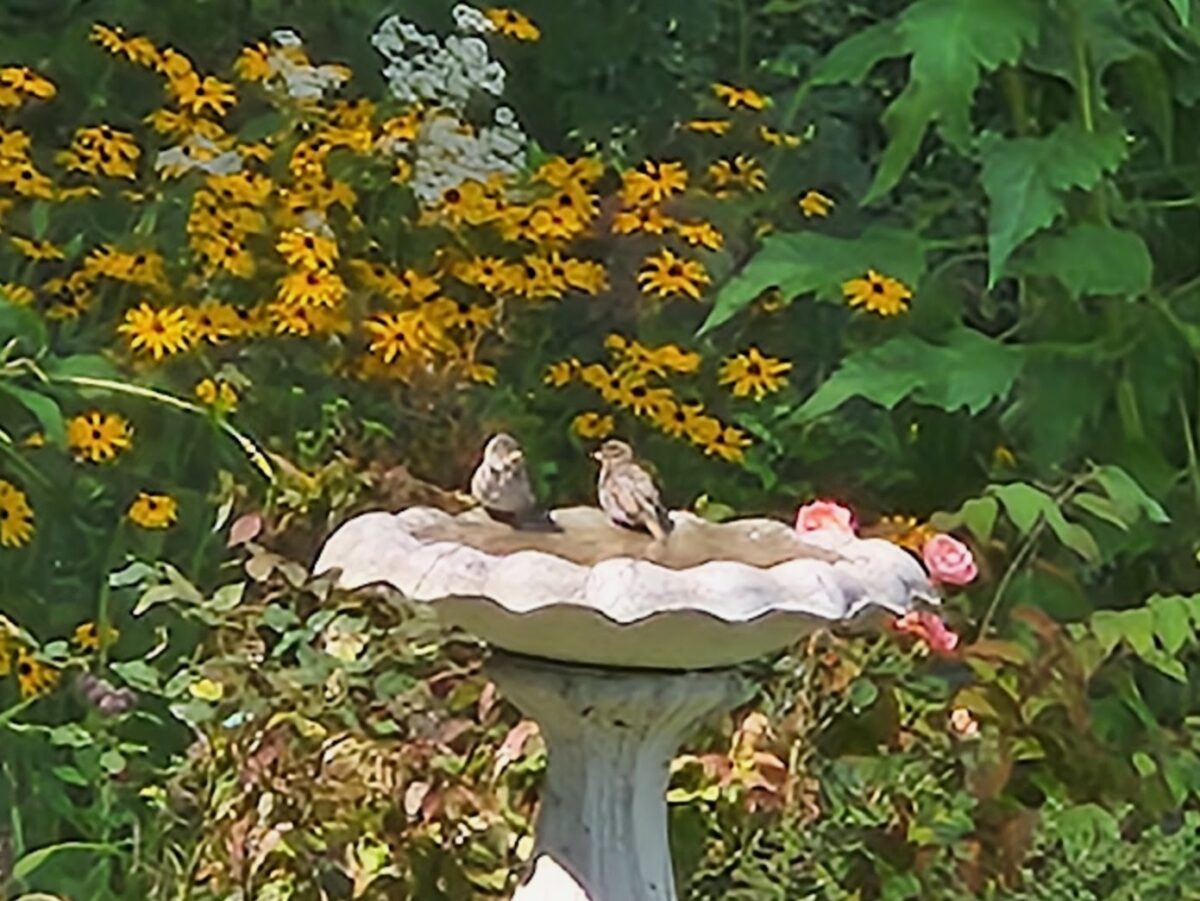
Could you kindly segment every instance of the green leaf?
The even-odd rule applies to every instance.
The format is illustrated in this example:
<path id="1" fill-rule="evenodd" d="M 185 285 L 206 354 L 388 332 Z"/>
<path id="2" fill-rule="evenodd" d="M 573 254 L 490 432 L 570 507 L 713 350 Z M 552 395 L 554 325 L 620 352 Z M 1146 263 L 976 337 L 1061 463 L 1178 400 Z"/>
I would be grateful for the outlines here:
<path id="1" fill-rule="evenodd" d="M 118 846 L 102 843 L 69 841 L 43 847 L 26 853 L 13 864 L 10 875 L 13 880 L 20 881 L 27 879 L 33 872 L 53 857 L 65 852 L 87 852 L 96 854 L 115 855 L 119 853 Z"/>
<path id="2" fill-rule="evenodd" d="M 1171 521 L 1169 516 L 1161 504 L 1145 491 L 1137 481 L 1119 466 L 1111 465 L 1097 467 L 1095 477 L 1123 516 L 1133 522 L 1141 514 L 1155 524 L 1165 524 Z"/>
<path id="3" fill-rule="evenodd" d="M 78 724 L 69 723 L 54 727 L 50 730 L 49 739 L 53 745 L 61 747 L 79 748 L 91 746 L 94 742 L 94 738 L 88 731 Z"/>
<path id="4" fill-rule="evenodd" d="M 995 498 L 988 497 L 970 499 L 963 504 L 961 511 L 963 522 L 979 542 L 986 543 L 991 537 L 998 514 L 998 504 Z"/>
<path id="5" fill-rule="evenodd" d="M 1017 267 L 1022 274 L 1054 277 L 1063 284 L 1075 300 L 1085 295 L 1136 297 L 1142 295 L 1150 288 L 1153 272 L 1153 262 L 1144 240 L 1134 232 L 1091 223 L 1085 223 L 1073 227 L 1064 233 L 1040 237 L 1033 246 L 1031 258 Z"/>
<path id="6" fill-rule="evenodd" d="M 1071 499 L 1071 503 L 1078 508 L 1099 518 L 1124 531 L 1129 531 L 1130 523 L 1122 517 L 1120 512 L 1110 499 L 1096 494 L 1086 493 L 1081 493 L 1076 495 Z"/>
<path id="7" fill-rule="evenodd" d="M 810 291 L 828 299 L 840 299 L 842 283 L 874 267 L 915 287 L 925 269 L 925 247 L 919 236 L 910 231 L 876 225 L 870 227 L 858 238 L 841 238 L 813 232 L 783 233 L 767 237 L 760 248 L 738 275 L 725 284 L 717 296 L 712 311 L 698 333 L 705 334 L 729 319 L 768 288 L 777 287 L 788 299 Z"/>
<path id="8" fill-rule="evenodd" d="M 958 329 L 948 335 L 943 344 L 933 344 L 909 334 L 902 334 L 880 345 L 848 356 L 840 368 L 813 393 L 791 418 L 798 421 L 813 419 L 837 408 L 853 397 L 862 397 L 890 410 L 910 395 L 915 402 L 951 411 L 964 407 L 972 413 L 978 413 L 1008 392 L 1020 368 L 1020 350 L 1000 343 L 974 330 Z"/>
<path id="9" fill-rule="evenodd" d="M 1187 600 L 1181 596 L 1154 596 L 1147 603 L 1154 617 L 1155 633 L 1166 652 L 1172 656 L 1196 636 L 1191 623 L 1189 604 Z"/>
<path id="10" fill-rule="evenodd" d="M 810 87 L 837 84 L 860 84 L 875 66 L 882 60 L 904 55 L 907 51 L 898 39 L 895 21 L 888 20 L 876 24 L 857 32 L 834 47 L 816 66 L 809 81 Z"/>
<path id="11" fill-rule="evenodd" d="M 1096 563 L 1100 561 L 1102 553 L 1094 537 L 1084 526 L 1067 520 L 1057 505 L 1051 502 L 1044 511 L 1047 523 L 1058 539 L 1067 547 L 1074 551 L 1090 563 Z"/>
<path id="12" fill-rule="evenodd" d="M 1070 808 L 1062 813 L 1058 819 L 1057 832 L 1062 842 L 1066 858 L 1072 864 L 1077 864 L 1090 855 L 1119 839 L 1119 824 L 1112 814 L 1097 804 L 1090 803 Z"/>
<path id="13" fill-rule="evenodd" d="M 57 402 L 47 394 L 22 387 L 18 385 L 5 382 L 0 384 L 0 390 L 12 397 L 35 417 L 45 434 L 47 441 L 57 447 L 64 447 L 66 443 L 66 435 L 64 418 Z"/>
<path id="14" fill-rule="evenodd" d="M 885 194 L 898 182 L 914 156 L 927 130 L 936 123 L 947 142 L 964 148 L 971 136 L 970 111 L 982 72 L 993 71 L 1003 64 L 1017 62 L 1023 48 L 1036 38 L 1038 17 L 1036 8 L 1026 0 L 922 0 L 906 10 L 899 21 L 899 37 L 904 47 L 912 53 L 909 83 L 885 113 L 884 120 L 890 139 L 873 183 L 863 201 L 867 204 Z"/>
<path id="15" fill-rule="evenodd" d="M 856 712 L 860 712 L 873 704 L 877 698 L 879 693 L 876 685 L 871 680 L 864 678 L 857 678 L 850 686 L 848 695 L 851 706 Z"/>
<path id="16" fill-rule="evenodd" d="M 1124 131 L 1115 126 L 1091 134 L 1073 123 L 1060 126 L 1047 137 L 1006 139 L 991 137 L 983 146 L 981 182 L 989 199 L 989 284 L 993 285 L 1004 274 L 1009 257 L 1020 245 L 1037 232 L 1051 225 L 1063 210 L 1066 192 L 1075 188 L 1089 190 L 1097 185 L 1104 175 L 1115 170 L 1127 154 Z"/>
<path id="17" fill-rule="evenodd" d="M 1015 482 L 989 487 L 989 492 L 999 498 L 1009 518 L 1022 536 L 1027 535 L 1046 510 L 1054 506 L 1054 500 L 1043 491 L 1025 483 Z"/>
<path id="18" fill-rule="evenodd" d="M 1137 751 L 1132 754 L 1131 760 L 1134 767 L 1140 776 L 1147 777 L 1156 773 L 1158 768 L 1156 763 L 1150 755 L 1143 751 Z"/>
<path id="19" fill-rule="evenodd" d="M 1182 25 L 1186 27 L 1190 26 L 1191 14 L 1191 0 L 1168 0 L 1171 6 L 1178 16 Z"/>

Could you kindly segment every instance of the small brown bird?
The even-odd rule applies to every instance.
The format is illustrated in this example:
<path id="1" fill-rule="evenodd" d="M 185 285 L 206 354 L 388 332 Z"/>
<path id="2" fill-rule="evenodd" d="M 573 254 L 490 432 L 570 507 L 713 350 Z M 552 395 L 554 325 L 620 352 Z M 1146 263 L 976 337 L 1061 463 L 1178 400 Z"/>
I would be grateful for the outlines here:
<path id="1" fill-rule="evenodd" d="M 540 508 L 531 486 L 522 448 L 514 438 L 506 433 L 498 433 L 485 444 L 482 460 L 474 472 L 471 481 L 471 492 L 492 518 L 518 528 L 554 527 L 548 515 Z"/>
<path id="2" fill-rule="evenodd" d="M 614 523 L 631 528 L 647 530 L 656 540 L 663 540 L 674 526 L 661 499 L 658 488 L 649 473 L 636 462 L 632 449 L 627 443 L 617 440 L 608 440 L 592 455 L 601 465 L 598 481 L 599 505 Z"/>

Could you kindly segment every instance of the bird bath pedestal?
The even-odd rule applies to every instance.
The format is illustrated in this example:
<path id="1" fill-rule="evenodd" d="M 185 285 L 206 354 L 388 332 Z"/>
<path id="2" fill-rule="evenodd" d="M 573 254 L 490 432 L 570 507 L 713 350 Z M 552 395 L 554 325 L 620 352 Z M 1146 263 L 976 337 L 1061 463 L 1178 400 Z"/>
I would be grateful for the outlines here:
<path id="1" fill-rule="evenodd" d="M 783 523 L 758 518 L 713 525 L 687 513 L 672 513 L 675 529 L 664 543 L 614 526 L 594 508 L 569 508 L 551 514 L 562 531 L 517 531 L 475 510 L 455 516 L 421 506 L 397 513 L 366 513 L 346 522 L 329 538 L 314 571 L 338 570 L 338 585 L 350 589 L 386 583 L 414 601 L 431 603 L 444 621 L 476 634 L 496 648 L 488 670 L 503 693 L 540 725 L 549 762 L 537 821 L 533 871 L 513 901 L 673 901 L 676 897 L 667 834 L 666 790 L 672 756 L 699 722 L 744 700 L 749 692 L 731 667 L 785 647 L 819 626 L 858 619 L 875 607 L 903 614 L 915 602 L 937 600 L 920 564 L 888 542 L 837 535 L 799 537 Z"/>

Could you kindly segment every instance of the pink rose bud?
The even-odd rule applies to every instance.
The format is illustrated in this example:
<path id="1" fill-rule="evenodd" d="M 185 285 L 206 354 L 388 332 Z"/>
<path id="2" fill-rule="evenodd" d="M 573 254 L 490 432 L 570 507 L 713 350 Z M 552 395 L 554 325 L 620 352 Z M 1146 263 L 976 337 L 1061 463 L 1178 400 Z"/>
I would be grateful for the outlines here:
<path id="1" fill-rule="evenodd" d="M 915 636 L 933 651 L 945 657 L 955 650 L 959 642 L 959 637 L 938 615 L 925 611 L 910 611 L 895 621 L 893 628 L 898 632 Z"/>
<path id="2" fill-rule="evenodd" d="M 923 547 L 922 554 L 927 570 L 934 581 L 951 585 L 967 585 L 977 577 L 978 570 L 970 549 L 963 543 L 948 534 L 938 534 L 928 540 Z"/>
<path id="3" fill-rule="evenodd" d="M 847 508 L 835 502 L 820 500 L 803 506 L 799 509 L 795 527 L 798 532 L 829 531 L 841 532 L 852 536 L 856 533 L 853 513 Z"/>

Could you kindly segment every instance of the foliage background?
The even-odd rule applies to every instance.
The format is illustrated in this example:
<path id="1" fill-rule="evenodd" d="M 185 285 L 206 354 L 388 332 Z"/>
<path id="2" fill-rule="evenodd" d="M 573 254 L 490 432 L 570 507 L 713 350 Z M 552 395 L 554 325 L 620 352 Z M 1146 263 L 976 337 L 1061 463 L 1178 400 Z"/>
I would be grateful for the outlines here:
<path id="1" fill-rule="evenodd" d="M 468 897 L 510 890 L 526 847 L 542 752 L 479 672 L 480 649 L 398 604 L 338 596 L 303 575 L 321 537 L 349 511 L 411 500 L 463 482 L 484 435 L 502 423 L 524 439 L 542 491 L 559 503 L 587 498 L 592 472 L 569 422 L 596 400 L 577 385 L 556 393 L 541 382 L 547 364 L 570 354 L 597 361 L 610 331 L 699 350 L 706 367 L 690 389 L 755 439 L 740 467 L 706 457 L 618 409 L 621 428 L 665 474 L 672 503 L 787 515 L 812 496 L 841 497 L 870 525 L 886 514 L 910 515 L 970 537 L 985 575 L 951 603 L 964 648 L 946 660 L 894 641 L 821 636 L 753 670 L 762 692 L 681 758 L 671 801 L 680 874 L 690 898 L 1187 897 L 1198 857 L 1196 652 L 1200 279 L 1196 103 L 1200 98 L 1200 13 L 1188 0 L 611 2 L 529 0 L 522 8 L 543 30 L 538 43 L 501 45 L 512 82 L 505 94 L 544 153 L 596 152 L 618 172 L 648 157 L 681 160 L 698 173 L 716 151 L 676 125 L 717 112 L 711 82 L 752 85 L 773 100 L 766 121 L 807 137 L 801 148 L 769 156 L 767 194 L 709 208 L 728 236 L 704 304 L 565 300 L 516 319 L 493 352 L 496 386 L 456 386 L 427 397 L 330 376 L 318 353 L 253 350 L 237 359 L 251 386 L 233 417 L 199 416 L 126 392 L 88 390 L 66 380 L 84 372 L 187 397 L 196 373 L 135 366 L 113 333 L 69 328 L 0 301 L 0 344 L 15 339 L 2 363 L 34 359 L 49 381 L 7 364 L 0 382 L 0 428 L 15 438 L 100 403 L 136 421 L 135 445 L 119 468 L 100 473 L 74 463 L 59 449 L 1 445 L 0 474 L 27 489 L 38 527 L 32 545 L 0 550 L 0 610 L 65 677 L 52 695 L 26 703 L 8 678 L 0 714 L 0 891 L 92 898 Z M 87 43 L 98 20 L 178 46 L 206 70 L 224 72 L 241 47 L 281 25 L 299 30 L 312 57 L 352 67 L 354 94 L 381 98 L 380 61 L 367 38 L 390 9 L 362 2 L 4 2 L 0 7 L 0 63 L 28 64 L 55 81 L 59 95 L 20 120 L 40 146 L 64 147 L 81 121 L 131 127 L 159 102 L 159 84 Z M 731 399 L 712 376 L 721 357 L 754 344 L 794 365 L 786 388 L 760 403 Z M 101 241 L 126 241 L 138 220 L 116 203 L 86 217 L 49 210 L 44 234 L 81 254 Z M 840 284 L 874 267 L 913 288 L 911 312 L 884 320 L 846 307 Z M 179 499 L 179 522 L 164 534 L 138 531 L 122 516 L 130 493 L 151 482 Z M 139 693 L 133 711 L 106 718 L 71 686 L 82 667 Z M 66 643 L 78 623 L 108 618 L 122 630 L 117 644 L 86 657 Z M 272 453 L 273 483 L 267 486 L 222 423 L 250 434 Z M 794 200 L 814 188 L 838 201 L 828 220 L 806 220 Z M 404 16 L 444 30 L 449 3 L 402 3 Z M 969 710 L 980 735 L 964 741 L 947 723 L 953 709 Z M 761 294 L 774 287 L 784 308 L 764 312 Z M 16 279 L 18 260 L 7 250 L 0 278 Z"/>

